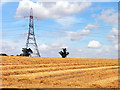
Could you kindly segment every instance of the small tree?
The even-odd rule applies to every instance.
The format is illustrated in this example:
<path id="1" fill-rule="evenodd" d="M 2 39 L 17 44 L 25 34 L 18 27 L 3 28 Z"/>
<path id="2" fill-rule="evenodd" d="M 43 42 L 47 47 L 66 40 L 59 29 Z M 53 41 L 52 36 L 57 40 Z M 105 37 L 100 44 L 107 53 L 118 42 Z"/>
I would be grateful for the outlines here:
<path id="1" fill-rule="evenodd" d="M 30 49 L 24 48 L 22 48 L 22 52 L 24 52 L 19 55 L 22 56 L 29 56 L 34 52 L 29 48 Z"/>
<path id="2" fill-rule="evenodd" d="M 61 58 L 66 58 L 69 53 L 70 52 L 65 52 L 67 51 L 66 48 L 61 48 L 64 50 L 59 52 L 59 54 L 63 57 Z"/>
<path id="3" fill-rule="evenodd" d="M 7 54 L 3 53 L 1 53 L 0 56 L 9 56 Z"/>

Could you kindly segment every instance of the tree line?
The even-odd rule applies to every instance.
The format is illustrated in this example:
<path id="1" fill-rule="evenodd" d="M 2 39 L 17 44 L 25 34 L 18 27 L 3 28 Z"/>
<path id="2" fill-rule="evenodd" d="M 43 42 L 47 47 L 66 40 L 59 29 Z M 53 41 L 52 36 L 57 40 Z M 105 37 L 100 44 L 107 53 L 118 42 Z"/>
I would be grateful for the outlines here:
<path id="1" fill-rule="evenodd" d="M 23 47 L 22 52 L 24 52 L 19 55 L 16 55 L 17 56 L 28 56 L 28 58 L 31 54 L 32 53 L 33 53 L 31 49 L 29 48 L 30 49 L 24 48 Z M 62 48 L 62 51 L 58 52 L 62 57 L 62 58 L 66 58 L 67 56 L 68 54 L 69 56 L 69 51 L 68 53 L 66 48 Z M 3 53 L 1 53 L 0 56 L 8 56 L 7 54 Z M 14 56 L 14 55 L 10 55 L 10 56 Z"/>

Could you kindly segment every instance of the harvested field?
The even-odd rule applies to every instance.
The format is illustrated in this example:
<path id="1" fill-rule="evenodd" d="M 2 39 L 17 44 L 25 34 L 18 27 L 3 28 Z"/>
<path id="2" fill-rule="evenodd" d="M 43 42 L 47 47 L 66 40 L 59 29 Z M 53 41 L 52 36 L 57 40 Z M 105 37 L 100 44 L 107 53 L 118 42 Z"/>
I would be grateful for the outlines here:
<path id="1" fill-rule="evenodd" d="M 118 60 L 116 59 L 94 59 L 66 58 L 56 58 L 36 57 L 28 57 L 10 56 L 4 56 L 3 55 L 1 64 L 2 72 L 2 84 L 1 88 L 118 88 Z"/>

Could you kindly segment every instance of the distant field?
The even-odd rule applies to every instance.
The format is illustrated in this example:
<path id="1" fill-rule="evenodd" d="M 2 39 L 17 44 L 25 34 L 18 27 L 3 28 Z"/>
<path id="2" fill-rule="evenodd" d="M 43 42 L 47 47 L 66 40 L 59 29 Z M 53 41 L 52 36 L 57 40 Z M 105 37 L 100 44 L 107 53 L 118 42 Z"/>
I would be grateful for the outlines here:
<path id="1" fill-rule="evenodd" d="M 55 58 L 35 57 L 29 57 L 9 56 L 4 56 L 3 55 L 1 64 L 2 72 L 2 88 L 118 88 L 118 60 L 116 59 L 90 59 L 70 58 Z"/>

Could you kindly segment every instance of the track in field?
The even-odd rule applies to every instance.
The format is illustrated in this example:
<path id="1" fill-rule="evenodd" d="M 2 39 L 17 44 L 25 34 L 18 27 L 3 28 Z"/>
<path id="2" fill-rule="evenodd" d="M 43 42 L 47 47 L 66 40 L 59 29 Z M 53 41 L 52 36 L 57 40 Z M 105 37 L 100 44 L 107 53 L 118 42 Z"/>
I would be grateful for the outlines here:
<path id="1" fill-rule="evenodd" d="M 118 88 L 118 69 L 117 60 L 110 60 L 106 61 L 106 60 L 102 60 L 102 62 L 99 60 L 94 60 L 90 62 L 90 59 L 86 60 L 87 59 L 77 59 L 71 60 L 73 59 L 68 60 L 64 59 L 66 61 L 60 60 L 58 60 L 50 58 L 50 61 L 48 60 L 45 61 L 46 57 L 45 59 L 41 58 L 40 60 L 35 58 L 23 58 L 25 60 L 23 61 L 21 57 L 21 62 L 19 57 L 17 57 L 5 57 L 2 59 L 6 60 L 2 62 L 2 76 L 3 86 L 1 86 L 5 88 L 12 87 L 16 88 L 14 87 L 21 88 L 19 87 L 26 88 Z M 28 62 L 28 59 L 30 59 L 30 61 L 33 59 L 33 63 Z M 7 58 L 9 58 L 14 61 L 12 61 L 8 60 Z M 40 61 L 39 62 L 39 63 L 36 62 Z M 87 62 L 82 62 L 85 61 Z"/>

